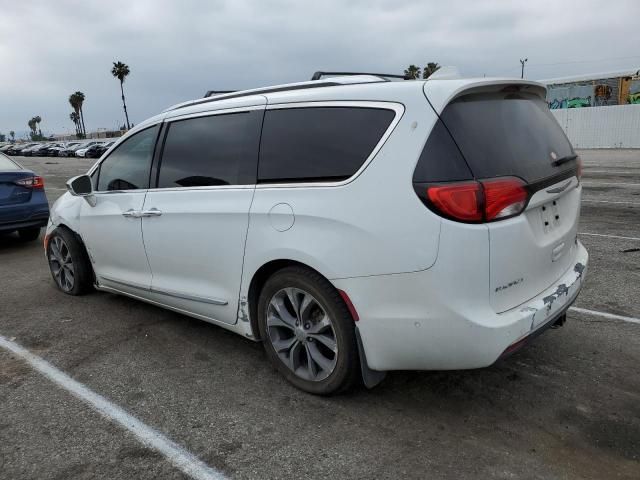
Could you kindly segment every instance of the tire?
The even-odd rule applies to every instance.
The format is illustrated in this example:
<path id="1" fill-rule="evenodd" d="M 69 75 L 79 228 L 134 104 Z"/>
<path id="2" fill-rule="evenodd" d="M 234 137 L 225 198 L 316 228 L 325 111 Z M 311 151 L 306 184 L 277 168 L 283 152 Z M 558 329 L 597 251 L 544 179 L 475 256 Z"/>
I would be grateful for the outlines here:
<path id="1" fill-rule="evenodd" d="M 70 295 L 82 295 L 92 290 L 93 286 L 93 271 L 87 254 L 82 244 L 72 232 L 63 228 L 57 228 L 50 236 L 48 241 L 46 253 L 52 277 L 57 287 L 63 292 Z"/>
<path id="2" fill-rule="evenodd" d="M 41 228 L 39 227 L 33 227 L 29 228 L 19 229 L 18 232 L 19 239 L 24 242 L 29 242 L 37 240 L 40 234 Z"/>
<path id="3" fill-rule="evenodd" d="M 335 287 L 317 272 L 303 267 L 293 266 L 277 271 L 266 282 L 258 299 L 258 323 L 262 340 L 268 359 L 291 384 L 306 392 L 319 395 L 329 395 L 348 390 L 359 378 L 360 370 L 354 322 L 348 309 Z M 302 312 L 297 313 L 300 309 L 294 307 L 294 302 L 302 306 Z"/>

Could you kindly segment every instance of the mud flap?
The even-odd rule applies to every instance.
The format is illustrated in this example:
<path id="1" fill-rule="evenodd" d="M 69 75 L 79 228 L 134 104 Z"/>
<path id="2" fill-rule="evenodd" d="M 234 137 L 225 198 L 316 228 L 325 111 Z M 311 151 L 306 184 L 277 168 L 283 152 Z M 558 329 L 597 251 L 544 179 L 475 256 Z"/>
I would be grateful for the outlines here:
<path id="1" fill-rule="evenodd" d="M 388 372 L 373 370 L 369 368 L 362 342 L 360 333 L 357 324 L 355 330 L 360 360 L 361 370 L 363 382 L 366 388 L 370 389 L 376 386 L 384 380 Z"/>

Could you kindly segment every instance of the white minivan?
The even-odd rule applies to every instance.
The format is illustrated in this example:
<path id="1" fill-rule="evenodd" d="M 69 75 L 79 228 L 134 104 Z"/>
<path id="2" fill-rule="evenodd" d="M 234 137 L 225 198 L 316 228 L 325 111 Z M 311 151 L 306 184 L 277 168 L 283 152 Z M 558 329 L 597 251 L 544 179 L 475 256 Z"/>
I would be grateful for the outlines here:
<path id="1" fill-rule="evenodd" d="M 369 388 L 379 382 L 387 371 L 403 369 L 438 370 L 486 367 L 515 351 L 546 328 L 562 324 L 585 279 L 588 254 L 577 238 L 581 193 L 581 161 L 546 105 L 544 85 L 519 79 L 444 79 L 392 81 L 389 75 L 356 74 L 323 77 L 309 82 L 217 95 L 178 105 L 140 124 L 108 150 L 87 173 L 68 181 L 69 190 L 53 206 L 45 240 L 46 254 L 55 283 L 64 292 L 75 296 L 94 288 L 143 300 L 217 325 L 264 344 L 267 357 L 292 384 L 308 392 L 325 395 L 344 390 L 361 378 Z"/>

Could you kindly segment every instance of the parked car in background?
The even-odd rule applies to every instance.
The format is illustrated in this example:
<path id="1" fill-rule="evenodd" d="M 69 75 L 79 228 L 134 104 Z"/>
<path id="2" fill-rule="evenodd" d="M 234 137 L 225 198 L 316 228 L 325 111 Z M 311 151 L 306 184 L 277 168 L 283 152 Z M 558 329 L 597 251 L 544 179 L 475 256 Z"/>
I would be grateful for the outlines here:
<path id="1" fill-rule="evenodd" d="M 53 146 L 49 147 L 47 154 L 49 156 L 55 157 L 60 156 L 60 152 L 68 148 L 69 144 L 67 143 L 58 143 Z"/>
<path id="2" fill-rule="evenodd" d="M 96 141 L 89 141 L 87 142 L 83 142 L 77 145 L 75 145 L 69 149 L 67 151 L 68 156 L 77 156 L 77 152 L 97 143 Z"/>
<path id="3" fill-rule="evenodd" d="M 49 149 L 53 147 L 59 146 L 61 144 L 55 143 L 48 143 L 50 144 L 45 144 L 43 145 L 39 148 L 35 150 L 32 150 L 32 155 L 35 156 L 48 156 L 49 154 Z"/>
<path id="4" fill-rule="evenodd" d="M 83 153 L 86 158 L 98 158 L 102 156 L 116 141 L 109 141 L 111 142 L 101 143 L 95 144 L 91 146 Z"/>
<path id="5" fill-rule="evenodd" d="M 32 171 L 24 168 L 18 163 L 0 152 L 0 233 L 4 233 L 17 231 L 20 238 L 25 241 L 32 241 L 38 238 L 41 228 L 47 225 L 49 214 L 48 201 L 45 192 L 43 179 Z"/>
<path id="6" fill-rule="evenodd" d="M 86 155 L 87 151 L 95 146 L 99 146 L 103 144 L 104 143 L 100 142 L 96 141 L 84 146 L 84 147 L 79 149 L 75 151 L 75 156 L 78 157 L 84 158 Z"/>
<path id="7" fill-rule="evenodd" d="M 27 143 L 25 144 L 16 144 L 10 149 L 6 152 L 7 154 L 16 156 L 20 156 L 24 150 L 34 147 L 39 144 L 35 143 Z"/>
<path id="8" fill-rule="evenodd" d="M 49 143 L 39 143 L 31 147 L 22 151 L 22 156 L 42 156 L 44 153 L 46 156 L 47 149 L 53 144 Z"/>
<path id="9" fill-rule="evenodd" d="M 547 328 L 562 325 L 585 280 L 589 255 L 577 237 L 581 198 L 581 161 L 546 104 L 545 86 L 521 79 L 437 79 L 437 73 L 425 81 L 390 81 L 379 75 L 353 75 L 216 96 L 175 106 L 135 127 L 84 174 L 67 182 L 69 190 L 54 204 L 44 247 L 57 288 L 74 296 L 93 288 L 123 294 L 202 319 L 263 343 L 268 360 L 294 385 L 310 393 L 329 394 L 346 389 L 361 376 L 368 387 L 377 384 L 388 370 L 453 370 L 486 367 L 518 350 Z"/>
<path id="10" fill-rule="evenodd" d="M 82 148 L 84 144 L 84 142 L 73 142 L 68 144 L 62 149 L 58 152 L 58 156 L 65 157 L 74 156 L 75 149 Z"/>
<path id="11" fill-rule="evenodd" d="M 39 143 L 35 143 L 30 146 L 25 148 L 22 148 L 19 153 L 21 155 L 19 156 L 23 156 L 27 157 L 32 156 L 32 152 L 37 149 L 40 148 L 41 144 Z"/>
<path id="12" fill-rule="evenodd" d="M 14 146 L 12 144 L 8 144 L 6 145 L 2 145 L 4 146 L 0 147 L 0 153 L 5 153 Z"/>

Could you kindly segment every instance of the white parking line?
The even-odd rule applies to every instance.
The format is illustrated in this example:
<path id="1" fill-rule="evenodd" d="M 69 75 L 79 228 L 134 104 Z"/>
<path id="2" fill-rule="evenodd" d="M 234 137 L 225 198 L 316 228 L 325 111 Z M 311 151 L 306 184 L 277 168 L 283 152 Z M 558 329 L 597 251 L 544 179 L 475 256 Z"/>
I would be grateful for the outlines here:
<path id="1" fill-rule="evenodd" d="M 638 175 L 639 172 L 635 170 L 624 171 L 620 171 L 598 170 L 592 170 L 588 167 L 586 167 L 584 173 L 586 178 L 589 174 L 594 173 L 603 173 L 615 175 Z"/>
<path id="2" fill-rule="evenodd" d="M 640 203 L 636 202 L 616 201 L 595 200 L 587 199 L 583 198 L 581 202 L 598 203 L 616 204 L 635 205 L 640 206 Z"/>
<path id="3" fill-rule="evenodd" d="M 624 321 L 630 323 L 640 324 L 640 319 L 638 318 L 624 316 L 603 312 L 586 309 L 577 307 L 570 307 L 569 311 L 570 310 L 575 312 L 580 313 L 596 316 L 600 316 L 605 318 Z"/>
<path id="4" fill-rule="evenodd" d="M 133 434 L 144 445 L 155 450 L 165 457 L 168 461 L 187 475 L 198 480 L 222 480 L 227 479 L 222 473 L 212 468 L 159 432 L 148 426 L 124 410 L 56 368 L 43 359 L 33 354 L 18 344 L 0 335 L 0 346 L 21 358 L 37 371 L 59 386 L 85 402 L 105 417 L 121 426 Z"/>
<path id="5" fill-rule="evenodd" d="M 603 234 L 591 233 L 583 232 L 579 232 L 579 235 L 595 236 L 602 237 L 621 239 L 627 240 L 631 240 L 640 241 L 640 238 L 636 237 L 630 237 L 613 235 Z"/>
<path id="6" fill-rule="evenodd" d="M 640 187 L 640 183 L 636 183 L 614 182 L 599 182 L 583 181 L 582 183 L 583 185 L 592 186 L 601 186 L 599 185 L 606 186 L 627 186 Z"/>

